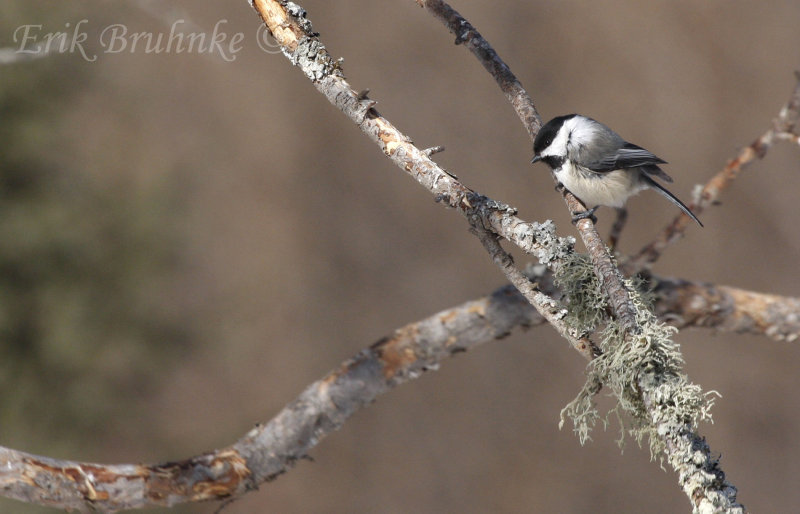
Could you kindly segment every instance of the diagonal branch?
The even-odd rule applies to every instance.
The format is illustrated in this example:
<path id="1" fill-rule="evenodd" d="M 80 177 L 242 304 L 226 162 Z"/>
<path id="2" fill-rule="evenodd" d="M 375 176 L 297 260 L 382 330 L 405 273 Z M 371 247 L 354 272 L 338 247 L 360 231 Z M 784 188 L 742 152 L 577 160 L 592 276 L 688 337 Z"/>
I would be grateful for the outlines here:
<path id="1" fill-rule="evenodd" d="M 551 297 L 556 291 L 546 293 L 542 291 L 538 283 L 532 282 L 530 278 L 524 274 L 513 265 L 513 259 L 501 246 L 497 235 L 475 224 L 472 229 L 496 264 L 506 276 L 509 281 L 532 306 L 542 306 L 547 308 L 537 308 L 538 313 L 563 337 L 580 353 L 590 361 L 602 353 L 600 349 L 587 337 L 565 323 L 564 318 L 568 311 L 562 303 L 555 300 Z"/>
<path id="2" fill-rule="evenodd" d="M 418 4 L 427 10 L 447 27 L 450 32 L 456 36 L 456 43 L 465 45 L 492 76 L 509 100 L 532 140 L 534 139 L 541 125 L 541 118 L 536 109 L 533 101 L 519 81 L 488 42 L 474 27 L 455 10 L 442 0 L 416 0 Z M 638 333 L 634 307 L 627 290 L 622 281 L 622 276 L 614 265 L 604 243 L 590 220 L 586 219 L 576 223 L 579 233 L 592 258 L 596 273 L 601 276 L 613 311 L 618 319 L 630 333 Z M 571 213 L 585 211 L 586 207 L 571 193 L 565 192 L 565 200 Z"/>
<path id="3" fill-rule="evenodd" d="M 438 313 L 426 319 L 405 326 L 360 352 L 323 378 L 310 386 L 266 425 L 260 424 L 231 446 L 181 461 L 154 465 L 125 464 L 107 465 L 51 459 L 0 447 L 0 493 L 7 497 L 35 504 L 87 512 L 96 510 L 112 511 L 237 497 L 286 472 L 324 437 L 341 427 L 352 414 L 373 402 L 378 396 L 439 366 L 442 361 L 482 343 L 505 337 L 515 327 L 544 323 L 543 318 L 533 311 L 525 299 L 507 285 L 491 295 Z"/>
<path id="4" fill-rule="evenodd" d="M 339 62 L 332 58 L 313 30 L 304 10 L 294 3 L 271 0 L 254 0 L 252 4 L 291 62 L 299 67 L 326 98 L 350 118 L 397 165 L 432 193 L 438 201 L 456 209 L 469 219 L 472 226 L 481 225 L 537 257 L 540 262 L 554 269 L 558 268 L 562 259 L 573 252 L 572 240 L 557 237 L 552 223 L 539 224 L 526 222 L 516 217 L 513 209 L 474 192 L 438 166 L 430 157 L 432 153 L 418 148 L 401 132 L 374 108 L 375 102 L 353 89 L 345 79 Z M 528 296 L 533 306 L 545 317 L 553 321 L 554 327 L 577 349 L 585 355 L 591 355 L 586 341 L 568 331 L 561 320 L 552 315 L 554 301 L 543 294 L 532 294 Z M 510 87 L 510 91 L 523 103 L 527 95 L 522 89 Z M 538 115 L 531 104 L 524 117 L 538 122 Z M 508 69 L 495 67 L 501 73 L 513 77 Z M 509 268 L 500 268 L 509 273 Z"/>
<path id="5" fill-rule="evenodd" d="M 507 65 L 500 58 L 496 52 L 474 27 L 456 11 L 445 2 L 437 0 L 416 0 L 417 4 L 426 9 L 445 25 L 456 37 L 455 44 L 462 44 L 472 52 L 484 67 L 494 78 L 519 117 L 521 122 L 528 132 L 532 141 L 541 127 L 541 118 L 529 95 Z"/>
<path id="6" fill-rule="evenodd" d="M 668 461 L 678 473 L 681 485 L 696 511 L 712 511 L 743 512 L 743 508 L 736 500 L 736 488 L 726 482 L 724 474 L 705 441 L 694 432 L 696 419 L 686 419 L 673 408 L 674 402 L 679 401 L 694 405 L 699 414 L 699 388 L 688 383 L 679 370 L 680 359 L 676 346 L 669 341 L 664 341 L 670 345 L 656 351 L 653 345 L 649 359 L 641 361 L 641 371 L 636 373 L 635 383 L 625 384 L 619 392 L 624 395 L 629 387 L 637 388 L 642 410 L 635 416 L 646 417 L 653 437 L 657 437 L 659 441 L 653 448 L 664 451 Z M 644 337 L 637 320 L 637 311 L 630 292 L 624 283 L 620 271 L 613 263 L 606 247 L 590 219 L 581 219 L 576 226 L 590 254 L 595 272 L 607 293 L 611 309 L 622 330 L 625 343 L 619 343 L 619 347 L 647 347 L 654 343 L 648 337 Z M 462 27 L 473 27 L 442 0 L 416 0 L 457 35 L 457 41 L 469 39 L 473 53 L 493 75 L 503 91 L 508 89 L 507 83 L 515 85 L 520 83 L 506 67 L 498 67 L 494 63 L 500 61 L 495 52 L 487 52 L 492 47 L 473 28 L 468 38 L 461 35 Z M 571 212 L 579 212 L 586 209 L 575 196 L 565 191 L 565 200 Z M 533 102 L 519 85 L 520 96 L 513 107 L 529 106 L 526 110 L 533 109 Z M 535 135 L 536 129 L 526 125 L 529 135 Z M 665 371 L 661 365 L 670 362 L 671 369 Z M 525 115 L 518 109 L 519 117 L 525 122 Z"/>

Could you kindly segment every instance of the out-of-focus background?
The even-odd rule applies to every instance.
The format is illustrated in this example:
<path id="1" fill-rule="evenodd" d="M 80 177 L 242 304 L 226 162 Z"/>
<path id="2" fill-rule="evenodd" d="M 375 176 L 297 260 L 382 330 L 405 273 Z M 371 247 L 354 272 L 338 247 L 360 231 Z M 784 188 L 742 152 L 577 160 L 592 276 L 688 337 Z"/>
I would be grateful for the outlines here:
<path id="1" fill-rule="evenodd" d="M 266 421 L 315 379 L 395 328 L 491 291 L 504 282 L 458 214 L 436 205 L 429 194 L 398 170 L 279 53 L 262 51 L 255 40 L 260 21 L 245 0 L 149 2 L 7 0 L 0 5 L 0 47 L 19 48 L 27 24 L 32 38 L 59 31 L 87 36 L 70 52 L 0 67 L 0 444 L 45 456 L 106 462 L 148 462 L 178 459 L 232 443 L 259 421 Z M 274 512 L 689 512 L 690 506 L 671 471 L 665 472 L 631 441 L 620 453 L 616 424 L 582 448 L 569 429 L 557 430 L 559 412 L 582 385 L 584 361 L 546 326 L 481 347 L 382 397 L 312 451 L 313 459 L 226 508 L 229 513 Z M 792 71 L 800 67 L 800 2 L 613 2 L 455 0 L 454 5 L 485 35 L 531 93 L 545 118 L 573 111 L 591 115 L 670 162 L 674 192 L 689 202 L 693 185 L 703 182 L 768 127 L 794 86 Z M 575 233 L 545 166 L 529 166 L 531 142 L 491 78 L 442 26 L 412 1 L 308 2 L 301 3 L 355 89 L 370 88 L 379 110 L 421 146 L 447 146 L 435 159 L 475 190 L 518 207 L 524 220 L 554 219 L 563 235 Z M 799 502 L 800 449 L 799 350 L 796 344 L 696 330 L 679 333 L 692 380 L 723 395 L 714 409 L 715 424 L 701 427 L 744 503 L 755 512 L 791 512 Z M 702 214 L 706 229 L 693 228 L 656 266 L 657 273 L 795 296 L 800 295 L 798 205 L 800 149 L 781 143 L 743 174 L 718 207 Z M 228 35 L 243 34 L 240 51 L 220 54 L 130 51 L 107 53 L 102 31 L 118 24 L 131 33 L 168 34 L 178 19 L 177 31 Z M 631 217 L 621 248 L 634 253 L 677 213 L 674 207 L 647 191 L 629 203 Z M 32 513 L 46 510 L 0 498 L 0 512 Z M 178 512 L 213 513 L 218 504 L 182 506 Z M 612 212 L 600 210 L 601 228 L 606 233 Z"/>

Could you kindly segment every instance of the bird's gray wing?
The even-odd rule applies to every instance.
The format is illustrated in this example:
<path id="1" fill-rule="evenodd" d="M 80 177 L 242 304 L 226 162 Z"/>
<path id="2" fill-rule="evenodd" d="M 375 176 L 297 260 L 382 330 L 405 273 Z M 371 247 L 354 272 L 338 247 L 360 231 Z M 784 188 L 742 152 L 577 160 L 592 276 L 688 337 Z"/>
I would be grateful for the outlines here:
<path id="1" fill-rule="evenodd" d="M 618 169 L 631 168 L 639 168 L 644 172 L 652 176 L 657 177 L 668 182 L 672 182 L 672 178 L 663 171 L 658 165 L 666 162 L 645 149 L 631 143 L 626 143 L 614 152 L 606 153 L 604 157 L 590 162 L 585 167 L 597 172 L 606 172 Z"/>

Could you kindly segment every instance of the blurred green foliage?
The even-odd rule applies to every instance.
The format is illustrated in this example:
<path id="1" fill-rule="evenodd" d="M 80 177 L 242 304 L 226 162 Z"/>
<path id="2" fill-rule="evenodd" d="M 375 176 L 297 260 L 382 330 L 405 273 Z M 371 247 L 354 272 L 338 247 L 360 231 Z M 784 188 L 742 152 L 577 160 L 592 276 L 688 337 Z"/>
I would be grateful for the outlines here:
<path id="1" fill-rule="evenodd" d="M 180 261 L 178 225 L 181 213 L 174 186 L 166 180 L 142 187 L 123 177 L 99 178 L 119 170 L 70 169 L 58 162 L 58 121 L 76 91 L 75 83 L 91 80 L 89 68 L 70 68 L 65 56 L 56 55 L 41 59 L 0 67 L 0 391 L 0 444 L 57 457 L 77 445 L 80 438 L 113 437 L 116 428 L 145 411 L 141 408 L 175 357 L 185 351 L 189 337 L 186 322 L 166 298 Z"/>

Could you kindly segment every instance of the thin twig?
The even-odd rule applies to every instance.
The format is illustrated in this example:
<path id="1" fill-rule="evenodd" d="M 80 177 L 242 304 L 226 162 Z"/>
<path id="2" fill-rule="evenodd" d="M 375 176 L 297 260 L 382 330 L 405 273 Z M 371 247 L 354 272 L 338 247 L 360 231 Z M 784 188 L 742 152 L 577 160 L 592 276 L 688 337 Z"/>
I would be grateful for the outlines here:
<path id="1" fill-rule="evenodd" d="M 609 245 L 612 251 L 616 250 L 619 244 L 619 240 L 626 224 L 628 216 L 628 213 L 625 207 L 615 209 L 616 213 L 616 217 L 609 234 Z"/>
<path id="2" fill-rule="evenodd" d="M 532 139 L 536 136 L 541 126 L 541 118 L 530 97 L 506 64 L 499 57 L 496 52 L 473 26 L 456 11 L 445 2 L 437 0 L 416 0 L 419 5 L 427 10 L 443 23 L 456 38 L 455 43 L 464 45 L 475 55 L 483 66 L 495 79 L 508 100 L 511 104 Z"/>
<path id="3" fill-rule="evenodd" d="M 756 159 L 763 159 L 767 152 L 776 141 L 786 140 L 794 142 L 800 140 L 795 132 L 800 112 L 800 72 L 794 72 L 797 82 L 789 99 L 773 122 L 772 126 L 765 133 L 750 144 L 741 149 L 738 155 L 727 163 L 725 167 L 708 181 L 699 194 L 698 200 L 691 204 L 690 209 L 698 215 L 709 206 L 715 204 L 724 190 L 728 188 L 743 169 L 747 167 Z M 692 222 L 688 215 L 681 213 L 674 218 L 653 241 L 640 250 L 638 254 L 626 263 L 626 273 L 635 273 L 652 265 L 661 255 L 665 249 L 682 237 L 686 229 Z"/>

